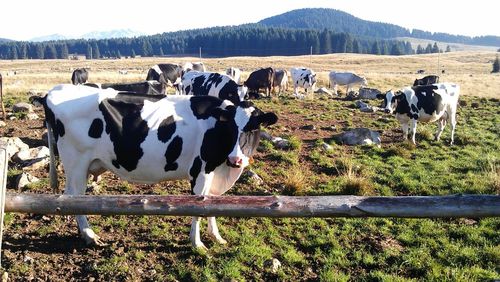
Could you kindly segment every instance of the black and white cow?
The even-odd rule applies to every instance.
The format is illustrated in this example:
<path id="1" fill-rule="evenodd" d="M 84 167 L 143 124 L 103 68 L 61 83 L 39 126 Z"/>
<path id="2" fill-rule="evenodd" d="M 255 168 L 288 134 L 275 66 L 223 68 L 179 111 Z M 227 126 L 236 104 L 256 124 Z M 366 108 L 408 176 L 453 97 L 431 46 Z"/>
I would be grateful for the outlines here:
<path id="1" fill-rule="evenodd" d="M 429 85 L 439 83 L 439 76 L 435 75 L 429 75 L 419 79 L 415 79 L 413 86 L 425 85 Z"/>
<path id="2" fill-rule="evenodd" d="M 72 74 L 71 80 L 74 85 L 86 83 L 88 79 L 88 73 L 87 69 L 83 68 L 78 68 L 74 70 Z"/>
<path id="3" fill-rule="evenodd" d="M 306 68 L 300 67 L 302 68 L 291 68 L 290 72 L 294 86 L 294 95 L 298 97 L 302 97 L 298 92 L 298 87 L 301 87 L 305 89 L 306 95 L 308 91 L 308 89 L 311 89 L 311 96 L 315 89 L 316 79 L 316 75 L 313 70 Z"/>
<path id="4" fill-rule="evenodd" d="M 147 75 L 146 79 L 147 81 L 151 80 L 155 80 L 161 83 L 163 87 L 162 92 L 166 94 L 166 87 L 174 87 L 176 90 L 176 94 L 181 94 L 182 88 L 181 82 L 181 78 L 183 74 L 183 70 L 180 65 L 172 64 L 157 64 L 150 68 Z"/>
<path id="5" fill-rule="evenodd" d="M 192 192 L 197 195 L 221 195 L 232 187 L 247 165 L 259 142 L 260 126 L 272 125 L 277 122 L 277 116 L 273 113 L 264 113 L 246 101 L 236 106 L 229 102 L 210 96 L 163 95 L 159 96 L 122 94 L 112 89 L 98 89 L 84 86 L 60 85 L 55 87 L 43 98 L 36 98 L 44 106 L 46 121 L 49 129 L 49 139 L 54 138 L 63 164 L 66 177 L 65 195 L 80 195 L 85 193 L 88 174 L 98 175 L 109 169 L 123 180 L 141 183 L 157 183 L 165 180 L 182 179 L 190 179 Z M 86 216 L 77 215 L 76 219 L 82 236 L 88 244 L 101 244 L 100 239 L 89 226 Z M 200 239 L 200 222 L 198 217 L 193 217 L 190 236 L 193 246 L 203 248 L 204 245 Z M 219 243 L 226 243 L 220 235 L 214 217 L 208 217 L 208 231 Z"/>
<path id="6" fill-rule="evenodd" d="M 118 91 L 123 92 L 130 92 L 151 95 L 161 95 L 165 94 L 163 86 L 160 82 L 153 80 L 148 81 L 139 82 L 131 83 L 105 83 L 101 84 L 93 83 L 86 83 L 83 85 L 87 86 L 104 89 L 111 88 Z"/>
<path id="7" fill-rule="evenodd" d="M 202 95 L 214 96 L 224 100 L 228 100 L 237 105 L 239 102 L 244 100 L 247 90 L 246 86 L 239 85 L 232 79 L 229 76 L 217 73 L 207 72 L 188 72 L 182 77 L 183 92 L 187 95 L 193 95 L 197 96 Z"/>
<path id="8" fill-rule="evenodd" d="M 412 142 L 416 144 L 415 138 L 417 121 L 426 122 L 432 122 L 439 121 L 438 128 L 434 139 L 439 140 L 442 133 L 447 122 L 451 125 L 451 137 L 450 146 L 454 141 L 454 135 L 456 123 L 456 119 L 457 105 L 460 92 L 460 85 L 449 83 L 440 83 L 431 85 L 411 87 L 406 87 L 399 91 L 395 92 L 391 90 L 384 95 L 378 95 L 378 98 L 384 98 L 384 109 L 386 113 L 395 113 L 402 126 L 403 133 L 405 141 L 408 137 L 408 133 L 409 125 L 411 128 Z"/>

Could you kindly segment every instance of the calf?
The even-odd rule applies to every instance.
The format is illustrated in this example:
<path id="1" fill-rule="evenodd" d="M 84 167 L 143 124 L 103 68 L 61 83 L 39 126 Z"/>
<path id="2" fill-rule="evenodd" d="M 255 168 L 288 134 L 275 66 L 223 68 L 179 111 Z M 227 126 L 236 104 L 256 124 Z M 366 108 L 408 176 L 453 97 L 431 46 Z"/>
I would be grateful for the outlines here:
<path id="1" fill-rule="evenodd" d="M 87 86 L 104 89 L 111 88 L 118 91 L 123 92 L 127 92 L 144 94 L 149 95 L 161 95 L 165 94 L 165 90 L 162 85 L 162 84 L 154 80 L 149 81 L 140 82 L 132 83 L 106 83 L 102 84 L 86 83 L 83 85 Z"/>
<path id="2" fill-rule="evenodd" d="M 88 79 L 88 71 L 84 68 L 78 68 L 74 70 L 72 74 L 71 80 L 74 85 L 86 83 Z"/>
<path id="3" fill-rule="evenodd" d="M 288 73 L 286 70 L 282 69 L 278 69 L 274 71 L 273 89 L 278 86 L 278 95 L 280 95 L 283 90 L 288 90 Z"/>
<path id="4" fill-rule="evenodd" d="M 109 169 L 123 180 L 142 183 L 157 183 L 165 180 L 190 179 L 192 192 L 197 195 L 221 195 L 232 187 L 247 165 L 259 142 L 260 126 L 273 125 L 277 120 L 275 113 L 264 113 L 248 102 L 241 103 L 237 106 L 212 96 L 191 96 L 177 95 L 163 96 L 134 95 L 122 94 L 112 89 L 105 90 L 82 86 L 61 85 L 54 87 L 45 97 L 37 99 L 44 107 L 49 140 L 54 137 L 63 164 L 66 177 L 65 195 L 81 195 L 85 193 L 87 174 L 98 175 Z M 100 240 L 90 227 L 85 215 L 76 215 L 81 235 L 88 244 L 101 244 Z M 193 246 L 204 248 L 200 235 L 199 217 L 193 217 L 190 236 Z M 208 217 L 208 232 L 220 243 L 226 242 L 220 235 L 214 217 Z"/>
<path id="5" fill-rule="evenodd" d="M 295 96 L 299 96 L 298 91 L 298 87 L 301 87 L 305 89 L 306 95 L 309 89 L 311 89 L 311 96 L 315 89 L 316 79 L 316 75 L 313 70 L 305 68 L 291 68 L 290 72 L 294 86 L 294 94 Z"/>
<path id="6" fill-rule="evenodd" d="M 248 78 L 243 84 L 248 88 L 249 95 L 258 95 L 259 89 L 264 88 L 266 89 L 266 96 L 270 96 L 274 78 L 274 70 L 269 67 L 267 68 L 262 68 L 251 73 Z"/>
<path id="7" fill-rule="evenodd" d="M 240 84 L 241 74 L 241 70 L 239 68 L 231 67 L 226 70 L 226 74 L 230 77 L 238 84 Z"/>
<path id="8" fill-rule="evenodd" d="M 193 95 L 214 96 L 224 100 L 228 100 L 237 105 L 240 101 L 243 101 L 247 91 L 246 87 L 239 85 L 233 80 L 229 76 L 217 73 L 205 72 L 189 72 L 184 75 L 182 80 L 183 92 L 187 95 Z"/>
<path id="9" fill-rule="evenodd" d="M 435 75 L 429 75 L 419 79 L 415 79 L 413 86 L 428 85 L 435 84 L 439 82 L 439 76 Z"/>
<path id="10" fill-rule="evenodd" d="M 329 87 L 333 87 L 334 93 L 337 94 L 337 85 L 346 85 L 346 95 L 350 92 L 352 87 L 356 85 L 360 85 L 361 87 L 365 86 L 366 87 L 367 86 L 367 82 L 366 78 L 360 76 L 354 73 L 350 72 L 337 72 L 333 71 L 329 73 Z"/>
<path id="11" fill-rule="evenodd" d="M 181 82 L 181 78 L 183 74 L 183 70 L 181 66 L 174 64 L 158 64 L 149 69 L 146 79 L 147 81 L 152 80 L 156 80 L 162 84 L 162 92 L 166 94 L 166 87 L 174 87 L 176 90 L 176 94 L 181 94 L 182 88 Z"/>
<path id="12" fill-rule="evenodd" d="M 449 83 L 441 83 L 437 84 L 423 86 L 407 87 L 395 93 L 391 90 L 384 95 L 378 95 L 378 98 L 384 98 L 384 109 L 386 113 L 396 113 L 396 117 L 401 123 L 405 141 L 407 139 L 409 126 L 411 126 L 412 141 L 415 145 L 415 138 L 417 121 L 428 122 L 432 122 L 439 121 L 438 126 L 438 130 L 435 135 L 435 140 L 439 140 L 442 133 L 447 122 L 451 124 L 451 137 L 450 146 L 454 141 L 454 135 L 456 123 L 456 117 L 457 105 L 460 92 L 460 85 Z"/>

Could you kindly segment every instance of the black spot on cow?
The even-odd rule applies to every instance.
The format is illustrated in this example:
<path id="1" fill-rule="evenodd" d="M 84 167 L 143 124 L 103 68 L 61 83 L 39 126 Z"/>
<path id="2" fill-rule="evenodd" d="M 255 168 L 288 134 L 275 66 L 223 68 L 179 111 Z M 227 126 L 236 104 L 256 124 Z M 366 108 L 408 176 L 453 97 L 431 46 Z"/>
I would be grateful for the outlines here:
<path id="1" fill-rule="evenodd" d="M 411 107 L 412 112 L 414 113 L 418 113 L 418 109 L 416 105 L 414 104 L 412 104 Z"/>
<path id="2" fill-rule="evenodd" d="M 165 171 L 173 171 L 177 170 L 178 166 L 176 162 L 182 151 L 182 149 L 183 141 L 181 137 L 177 136 L 176 136 L 168 146 L 166 151 L 165 154 L 166 162 L 167 162 L 164 168 Z"/>
<path id="3" fill-rule="evenodd" d="M 57 134 L 59 137 L 63 137 L 65 133 L 65 128 L 63 123 L 58 119 L 57 118 L 56 123 L 55 130 Z"/>
<path id="4" fill-rule="evenodd" d="M 431 85 L 427 85 L 429 86 L 424 86 L 412 87 L 418 99 L 417 106 L 418 109 L 423 109 L 425 113 L 430 115 L 436 112 L 441 112 L 444 108 L 442 101 L 442 97 L 439 95 L 437 95 L 433 92 L 439 87 Z"/>
<path id="5" fill-rule="evenodd" d="M 231 119 L 223 121 L 218 120 L 215 125 L 215 127 L 210 129 L 205 132 L 200 152 L 202 160 L 206 162 L 205 171 L 207 173 L 214 171 L 216 167 L 217 167 L 226 161 L 227 157 L 231 152 L 236 143 L 238 135 L 238 129 L 233 117 Z"/>
<path id="6" fill-rule="evenodd" d="M 110 135 L 116 157 L 112 162 L 116 168 L 123 166 L 128 172 L 136 169 L 139 159 L 143 156 L 144 152 L 139 146 L 145 139 L 149 131 L 147 122 L 141 118 L 140 114 L 143 107 L 146 95 L 129 95 L 123 94 L 111 99 L 105 99 L 99 105 L 99 109 L 103 114 L 106 125 L 105 127 L 106 133 Z"/>
<path id="7" fill-rule="evenodd" d="M 201 75 L 199 76 L 198 76 L 193 79 L 192 88 L 192 94 L 198 96 L 203 96 L 208 95 L 211 85 L 212 84 L 208 83 L 205 82 L 206 78 L 205 76 Z M 186 93 L 188 93 L 187 90 Z"/>
<path id="8" fill-rule="evenodd" d="M 94 119 L 89 129 L 88 134 L 90 137 L 95 138 L 100 138 L 104 129 L 103 121 L 101 119 L 97 118 L 95 119 Z"/>
<path id="9" fill-rule="evenodd" d="M 193 190 L 196 183 L 196 179 L 201 171 L 202 162 L 200 156 L 197 156 L 194 161 L 191 167 L 189 172 L 192 179 L 190 183 L 191 185 L 191 190 L 192 194 L 194 194 L 194 190 Z"/>
<path id="10" fill-rule="evenodd" d="M 238 86 L 235 81 L 230 80 L 223 86 L 219 92 L 219 98 L 224 100 L 228 100 L 232 102 L 233 104 L 238 105 L 240 101 L 240 99 L 238 93 Z"/>
<path id="11" fill-rule="evenodd" d="M 173 116 L 169 116 L 169 117 L 163 120 L 160 124 L 158 130 L 158 138 L 161 142 L 166 143 L 172 136 L 175 132 L 176 128 L 176 124 Z"/>
<path id="12" fill-rule="evenodd" d="M 190 106 L 193 113 L 196 117 L 198 119 L 206 119 L 213 115 L 213 110 L 218 107 L 222 104 L 222 100 L 218 99 L 217 97 L 209 96 L 194 96 L 190 98 Z"/>

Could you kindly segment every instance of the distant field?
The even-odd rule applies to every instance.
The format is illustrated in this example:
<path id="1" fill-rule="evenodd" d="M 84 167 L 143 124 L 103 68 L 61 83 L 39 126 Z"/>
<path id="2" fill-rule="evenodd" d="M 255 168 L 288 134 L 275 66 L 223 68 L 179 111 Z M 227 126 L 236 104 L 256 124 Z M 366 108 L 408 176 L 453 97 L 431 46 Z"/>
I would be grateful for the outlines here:
<path id="1" fill-rule="evenodd" d="M 408 37 L 399 37 L 395 39 L 401 40 L 408 41 L 412 44 L 413 49 L 417 50 L 416 49 L 419 44 L 424 48 L 430 43 L 432 45 L 435 41 L 441 50 L 446 50 L 447 46 L 451 46 L 450 47 L 452 51 L 491 51 L 495 52 L 499 47 L 490 46 L 470 45 L 457 43 L 453 43 L 443 42 L 432 40 Z"/>
<path id="2" fill-rule="evenodd" d="M 271 66 L 275 68 L 287 68 L 301 66 L 310 67 L 318 73 L 319 87 L 328 85 L 327 75 L 329 71 L 353 71 L 367 77 L 370 87 L 378 88 L 382 91 L 399 88 L 412 84 L 414 79 L 423 75 L 415 74 L 417 70 L 422 69 L 426 70 L 426 74 L 437 74 L 441 76 L 441 81 L 455 82 L 461 85 L 462 95 L 471 95 L 485 97 L 500 97 L 500 75 L 491 74 L 492 63 L 495 58 L 495 52 L 453 52 L 441 54 L 434 54 L 399 56 L 382 56 L 359 54 L 338 54 L 307 56 L 271 57 L 251 57 L 205 58 L 201 59 L 207 66 L 209 70 L 222 72 L 229 66 L 240 67 L 243 71 L 243 79 L 256 68 Z M 114 60 L 91 60 L 81 61 L 59 60 L 18 60 L 10 61 L 0 60 L 0 71 L 4 76 L 4 92 L 16 96 L 27 92 L 32 89 L 39 91 L 47 91 L 57 84 L 62 83 L 70 83 L 71 72 L 74 68 L 81 67 L 90 68 L 90 82 L 122 82 L 144 80 L 149 67 L 157 63 L 183 63 L 189 61 L 199 61 L 199 58 L 185 57 L 181 58 L 170 57 L 168 58 L 141 58 Z M 119 75 L 118 70 L 128 70 L 128 75 Z M 17 75 L 6 75 L 15 71 Z M 444 68 L 445 74 L 440 73 Z"/>

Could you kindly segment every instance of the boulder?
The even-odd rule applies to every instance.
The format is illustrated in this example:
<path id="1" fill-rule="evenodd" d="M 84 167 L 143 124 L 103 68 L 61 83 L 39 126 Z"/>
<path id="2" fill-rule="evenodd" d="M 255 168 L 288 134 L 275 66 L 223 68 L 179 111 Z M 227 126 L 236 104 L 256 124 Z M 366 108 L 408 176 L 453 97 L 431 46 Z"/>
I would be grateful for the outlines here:
<path id="1" fill-rule="evenodd" d="M 13 104 L 12 111 L 15 113 L 20 112 L 24 112 L 29 113 L 33 112 L 33 108 L 31 104 L 23 102 L 21 102 L 14 105 Z"/>
<path id="2" fill-rule="evenodd" d="M 31 184 L 32 183 L 38 182 L 39 180 L 38 178 L 28 173 L 24 172 L 23 173 L 19 175 L 16 182 L 17 182 L 16 186 L 19 190 L 19 188 L 23 188 L 27 185 Z"/>
<path id="3" fill-rule="evenodd" d="M 251 184 L 258 186 L 261 186 L 264 182 L 262 178 L 254 172 L 251 170 L 246 170 L 242 175 L 243 179 L 244 179 Z"/>
<path id="4" fill-rule="evenodd" d="M 48 148 L 44 146 L 38 146 L 40 147 L 33 148 L 23 149 L 19 151 L 12 156 L 12 161 L 17 162 L 15 163 L 20 163 L 33 160 L 46 158 L 50 156 L 50 153 Z"/>
<path id="5" fill-rule="evenodd" d="M 380 135 L 378 132 L 370 130 L 366 128 L 358 128 L 345 132 L 344 132 L 333 137 L 338 141 L 343 144 L 350 145 L 372 145 L 374 144 L 379 145 L 381 142 Z"/>
<path id="6" fill-rule="evenodd" d="M 324 87 L 320 87 L 322 88 L 318 88 L 315 92 L 314 90 L 314 93 L 321 94 L 326 94 L 330 96 L 333 96 L 333 92 Z"/>
<path id="7" fill-rule="evenodd" d="M 383 94 L 378 89 L 370 88 L 360 88 L 358 98 L 361 99 L 377 99 L 377 95 L 379 94 Z"/>
<path id="8" fill-rule="evenodd" d="M 0 146 L 5 147 L 6 149 L 8 158 L 10 159 L 13 155 L 22 150 L 29 150 L 29 146 L 23 142 L 20 138 L 16 137 L 1 137 L 0 140 Z"/>
<path id="9" fill-rule="evenodd" d="M 280 149 L 288 149 L 290 145 L 289 141 L 280 137 L 275 137 L 270 141 L 272 141 L 275 147 L 275 148 Z"/>

